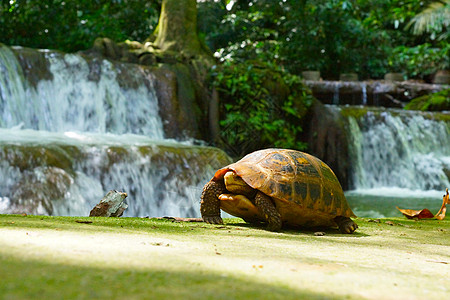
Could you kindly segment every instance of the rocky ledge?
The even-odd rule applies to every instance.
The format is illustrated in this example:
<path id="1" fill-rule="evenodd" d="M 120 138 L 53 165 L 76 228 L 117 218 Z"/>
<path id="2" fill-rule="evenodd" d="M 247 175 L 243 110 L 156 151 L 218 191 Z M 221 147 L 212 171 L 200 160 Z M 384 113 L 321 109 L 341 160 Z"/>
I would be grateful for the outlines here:
<path id="1" fill-rule="evenodd" d="M 314 96 L 324 104 L 355 105 L 365 105 L 391 107 L 403 107 L 406 103 L 415 98 L 428 94 L 434 93 L 449 88 L 449 85 L 434 84 L 430 84 L 414 81 L 403 81 L 399 82 L 393 81 L 375 80 L 358 82 L 348 81 L 305 81 L 306 85 L 311 88 Z"/>

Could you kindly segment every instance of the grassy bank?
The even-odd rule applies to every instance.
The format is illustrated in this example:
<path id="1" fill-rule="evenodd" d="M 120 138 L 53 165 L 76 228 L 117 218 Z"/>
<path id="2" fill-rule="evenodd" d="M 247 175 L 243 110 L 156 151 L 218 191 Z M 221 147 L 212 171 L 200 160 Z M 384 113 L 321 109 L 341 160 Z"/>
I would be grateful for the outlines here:
<path id="1" fill-rule="evenodd" d="M 361 218 L 356 220 L 360 228 L 354 235 L 344 235 L 329 229 L 324 236 L 315 236 L 313 231 L 286 231 L 275 233 L 247 226 L 241 219 L 227 219 L 224 226 L 150 219 L 20 216 L 0 215 L 0 299 L 94 299 L 98 298 L 129 299 L 162 299 L 180 297 L 187 299 L 310 299 L 318 298 L 347 299 L 443 299 L 449 295 L 450 255 L 450 222 L 433 220 L 419 221 L 403 219 L 383 219 L 378 222 Z"/>

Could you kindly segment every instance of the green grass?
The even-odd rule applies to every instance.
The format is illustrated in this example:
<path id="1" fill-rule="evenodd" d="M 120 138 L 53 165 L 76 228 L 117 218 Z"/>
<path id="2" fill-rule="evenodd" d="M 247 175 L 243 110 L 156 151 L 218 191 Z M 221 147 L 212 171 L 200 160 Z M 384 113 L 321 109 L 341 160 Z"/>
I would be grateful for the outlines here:
<path id="1" fill-rule="evenodd" d="M 275 233 L 249 226 L 239 219 L 225 219 L 225 226 L 215 226 L 202 223 L 176 222 L 165 220 L 130 218 L 103 218 L 0 215 L 0 299 L 171 299 L 175 297 L 186 299 L 377 299 L 415 298 L 442 299 L 450 292 L 448 283 L 450 258 L 449 221 L 426 220 L 418 221 L 399 218 L 383 219 L 378 222 L 362 218 L 356 220 L 360 228 L 352 235 L 341 234 L 336 230 L 327 230 L 325 236 L 314 236 L 314 230 L 291 230 Z M 88 224 L 78 222 L 93 221 Z"/>

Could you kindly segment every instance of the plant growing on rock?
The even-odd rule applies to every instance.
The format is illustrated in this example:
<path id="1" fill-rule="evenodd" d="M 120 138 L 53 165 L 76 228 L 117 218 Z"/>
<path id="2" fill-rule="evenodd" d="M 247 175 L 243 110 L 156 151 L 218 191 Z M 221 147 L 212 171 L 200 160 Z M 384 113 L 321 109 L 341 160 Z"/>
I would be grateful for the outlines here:
<path id="1" fill-rule="evenodd" d="M 297 149 L 305 149 L 305 144 L 299 141 L 299 135 L 302 131 L 301 121 L 313 99 L 308 88 L 304 86 L 299 77 L 282 71 L 271 65 L 255 61 L 236 64 L 226 61 L 214 75 L 214 84 L 219 92 L 221 101 L 221 113 L 220 120 L 221 134 L 220 139 L 225 149 L 234 156 L 239 157 L 254 150 L 266 147 L 277 147 Z"/>
<path id="2" fill-rule="evenodd" d="M 450 89 L 446 89 L 439 92 L 428 95 L 425 95 L 414 99 L 409 103 L 405 107 L 405 109 L 410 110 L 433 111 L 439 111 L 450 110 Z"/>

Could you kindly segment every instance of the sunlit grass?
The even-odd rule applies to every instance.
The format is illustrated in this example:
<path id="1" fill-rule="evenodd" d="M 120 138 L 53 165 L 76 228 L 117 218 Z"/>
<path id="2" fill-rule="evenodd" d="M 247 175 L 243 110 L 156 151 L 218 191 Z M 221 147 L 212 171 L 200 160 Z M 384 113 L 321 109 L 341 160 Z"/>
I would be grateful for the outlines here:
<path id="1" fill-rule="evenodd" d="M 417 221 L 398 218 L 375 220 L 361 218 L 356 220 L 360 228 L 352 235 L 344 235 L 333 229 L 325 231 L 325 236 L 314 236 L 315 230 L 286 230 L 280 233 L 269 232 L 260 227 L 251 227 L 239 219 L 225 219 L 225 226 L 215 226 L 202 223 L 179 222 L 152 219 L 24 216 L 0 215 L 0 291 L 1 299 L 104 299 L 170 299 L 174 298 L 193 299 L 260 299 L 369 298 L 378 299 L 386 293 L 395 296 L 422 296 L 431 299 L 441 297 L 449 292 L 443 276 L 449 263 L 448 255 L 450 222 L 433 220 Z"/>

